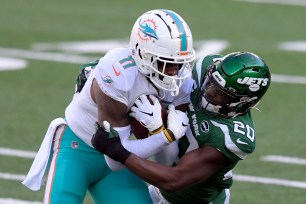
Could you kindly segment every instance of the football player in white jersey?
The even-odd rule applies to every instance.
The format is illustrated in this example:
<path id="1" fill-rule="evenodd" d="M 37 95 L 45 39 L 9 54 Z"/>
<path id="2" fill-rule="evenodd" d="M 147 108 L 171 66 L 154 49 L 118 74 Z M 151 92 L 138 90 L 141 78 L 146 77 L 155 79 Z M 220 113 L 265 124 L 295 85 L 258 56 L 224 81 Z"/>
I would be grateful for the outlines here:
<path id="1" fill-rule="evenodd" d="M 49 173 L 46 185 L 44 203 L 82 204 L 87 190 L 95 203 L 118 203 L 144 204 L 152 202 L 145 183 L 127 169 L 119 170 L 127 155 L 122 154 L 119 159 L 121 163 L 99 153 L 91 144 L 92 136 L 100 134 L 96 126 L 100 126 L 103 121 L 108 121 L 117 132 L 125 148 L 143 158 L 153 155 L 175 140 L 183 136 L 187 128 L 184 124 L 188 123 L 187 115 L 183 111 L 187 109 L 187 105 L 190 101 L 190 97 L 193 81 L 191 77 L 192 64 L 195 57 L 192 34 L 186 22 L 174 11 L 159 9 L 146 12 L 137 19 L 132 30 L 129 47 L 110 50 L 105 56 L 93 63 L 86 65 L 83 71 L 89 70 L 90 73 L 84 85 L 78 84 L 77 91 L 65 112 L 65 123 L 57 126 L 55 133 L 51 136 L 53 140 L 52 147 L 52 160 L 50 159 Z M 149 108 L 161 109 L 161 105 L 170 105 L 169 111 L 173 116 L 173 120 L 179 121 L 178 125 L 174 122 L 165 129 L 162 123 L 155 122 L 151 119 L 149 124 L 145 119 L 141 122 L 146 125 L 152 136 L 141 140 L 129 140 L 131 132 L 129 113 L 132 106 L 136 103 L 142 103 L 140 96 L 144 95 L 154 95 L 152 104 L 147 104 Z M 29 186 L 35 176 L 28 176 L 23 183 Z M 153 117 L 161 117 L 156 110 Z M 35 161 L 30 169 L 35 169 Z M 148 112 L 149 115 L 152 119 L 152 113 Z M 139 147 L 145 147 L 146 151 Z"/>

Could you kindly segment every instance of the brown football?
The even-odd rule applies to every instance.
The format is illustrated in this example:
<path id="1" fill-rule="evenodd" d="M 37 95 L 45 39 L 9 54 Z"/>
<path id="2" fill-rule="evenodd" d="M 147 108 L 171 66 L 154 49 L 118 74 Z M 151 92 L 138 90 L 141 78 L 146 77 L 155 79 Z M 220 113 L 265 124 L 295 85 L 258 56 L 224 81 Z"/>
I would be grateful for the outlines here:
<path id="1" fill-rule="evenodd" d="M 130 117 L 130 122 L 131 128 L 133 133 L 137 139 L 143 139 L 147 137 L 148 135 L 148 129 L 141 125 L 141 123 L 134 118 L 132 117 Z M 162 118 L 164 126 L 167 127 L 167 112 L 166 108 L 162 107 L 161 111 L 162 113 Z M 150 98 L 149 100 L 151 101 Z"/>

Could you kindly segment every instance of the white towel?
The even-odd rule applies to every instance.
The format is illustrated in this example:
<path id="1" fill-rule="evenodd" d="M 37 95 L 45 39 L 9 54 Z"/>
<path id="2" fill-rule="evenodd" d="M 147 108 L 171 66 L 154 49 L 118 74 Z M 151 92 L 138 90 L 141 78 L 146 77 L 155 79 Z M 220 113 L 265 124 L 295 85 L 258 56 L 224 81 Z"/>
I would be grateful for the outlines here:
<path id="1" fill-rule="evenodd" d="M 52 143 L 54 135 L 55 132 L 58 126 L 65 124 L 67 124 L 65 120 L 62 118 L 55 118 L 50 124 L 43 141 L 38 152 L 37 153 L 30 169 L 25 179 L 22 183 L 24 185 L 30 189 L 34 191 L 38 191 L 40 188 L 43 182 L 43 178 L 46 168 L 48 164 L 50 153 L 52 147 Z"/>

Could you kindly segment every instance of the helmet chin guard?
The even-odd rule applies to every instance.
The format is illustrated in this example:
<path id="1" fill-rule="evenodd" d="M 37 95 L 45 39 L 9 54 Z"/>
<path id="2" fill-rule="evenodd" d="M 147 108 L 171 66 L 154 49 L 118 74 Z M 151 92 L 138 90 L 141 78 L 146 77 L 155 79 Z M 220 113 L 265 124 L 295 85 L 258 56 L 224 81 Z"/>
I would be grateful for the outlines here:
<path id="1" fill-rule="evenodd" d="M 191 74 L 193 62 L 195 58 L 195 52 L 193 48 L 193 40 L 191 32 L 186 22 L 175 12 L 168 10 L 159 9 L 149 11 L 140 16 L 136 21 L 132 30 L 130 40 L 130 45 L 133 57 L 137 65 L 140 72 L 148 77 L 157 88 L 172 92 L 172 94 L 177 95 L 180 87 L 185 79 L 189 77 Z M 168 76 L 165 72 L 166 63 L 179 64 L 181 68 L 177 76 Z M 164 63 L 162 67 L 158 67 L 158 62 Z"/>

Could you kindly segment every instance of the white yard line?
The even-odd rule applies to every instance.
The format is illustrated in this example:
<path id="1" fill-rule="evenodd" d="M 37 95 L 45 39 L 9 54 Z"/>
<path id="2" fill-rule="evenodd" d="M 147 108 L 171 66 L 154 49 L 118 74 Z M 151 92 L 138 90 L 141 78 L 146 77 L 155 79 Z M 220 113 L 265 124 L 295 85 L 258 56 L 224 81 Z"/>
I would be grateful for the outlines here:
<path id="1" fill-rule="evenodd" d="M 306 52 L 306 41 L 290 41 L 286 42 L 283 42 L 278 45 L 278 48 L 282 50 L 298 52 Z"/>
<path id="2" fill-rule="evenodd" d="M 0 179 L 7 180 L 19 181 L 23 181 L 25 179 L 26 175 L 15 174 L 7 173 L 0 172 Z"/>
<path id="3" fill-rule="evenodd" d="M 280 83 L 297 84 L 306 84 L 306 77 L 300 76 L 294 76 L 284 75 L 276 74 L 272 74 L 271 79 L 272 82 Z"/>
<path id="4" fill-rule="evenodd" d="M 42 204 L 42 202 L 34 201 L 28 201 L 16 199 L 10 198 L 0 198 L 0 204 Z"/>
<path id="5" fill-rule="evenodd" d="M 2 57 L 0 57 L 0 71 L 3 70 L 11 70 L 22 69 L 26 68 L 28 64 L 26 60 L 14 58 Z"/>
<path id="6" fill-rule="evenodd" d="M 246 2 L 253 3 L 257 3 L 274 4 L 288 5 L 297 6 L 306 6 L 306 1 L 304 0 L 236 0 L 234 1 Z"/>
<path id="7" fill-rule="evenodd" d="M 306 182 L 297 181 L 281 179 L 274 178 L 260 177 L 244 175 L 233 175 L 234 181 L 239 181 L 256 183 L 267 184 L 282 186 L 298 188 L 306 189 Z"/>
<path id="8" fill-rule="evenodd" d="M 97 59 L 95 58 L 80 55 L 76 55 L 63 53 L 47 52 L 43 52 L 28 50 L 21 49 L 5 48 L 0 48 L 0 56 L 14 57 L 18 57 L 22 58 L 35 60 L 50 61 L 68 63 L 76 64 L 80 64 L 91 61 Z"/>
<path id="9" fill-rule="evenodd" d="M 268 156 L 264 156 L 260 158 L 260 160 L 265 161 L 273 162 L 284 163 L 295 164 L 302 165 L 306 165 L 306 159 L 303 158 L 291 157 L 279 155 L 266 155 Z"/>
<path id="10" fill-rule="evenodd" d="M 27 158 L 35 158 L 35 156 L 37 152 L 21 150 L 12 149 L 8 148 L 1 148 L 0 146 L 0 155 L 12 156 L 16 157 Z"/>

